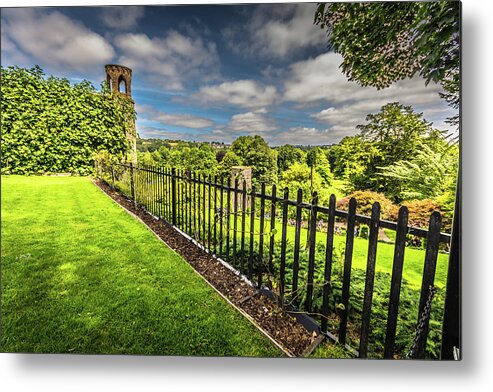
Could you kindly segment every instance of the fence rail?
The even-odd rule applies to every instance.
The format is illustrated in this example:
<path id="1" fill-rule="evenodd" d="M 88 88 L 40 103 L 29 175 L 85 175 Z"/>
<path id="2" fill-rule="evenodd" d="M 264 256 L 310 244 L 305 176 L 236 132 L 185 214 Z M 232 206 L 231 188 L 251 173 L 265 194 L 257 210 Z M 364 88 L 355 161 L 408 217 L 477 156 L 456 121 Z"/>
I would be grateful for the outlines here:
<path id="1" fill-rule="evenodd" d="M 268 293 L 295 315 L 306 315 L 317 324 L 318 331 L 346 346 L 362 358 L 369 356 L 386 358 L 405 357 L 407 351 L 402 348 L 413 341 L 412 353 L 414 358 L 430 357 L 427 350 L 431 316 L 425 306 L 435 288 L 435 275 L 440 244 L 450 244 L 450 234 L 440 232 L 441 216 L 437 211 L 431 215 L 429 229 L 408 226 L 408 211 L 406 207 L 400 207 L 397 223 L 380 219 L 380 204 L 374 203 L 371 217 L 356 214 L 356 199 L 350 199 L 348 211 L 337 210 L 335 195 L 331 196 L 328 208 L 318 204 L 318 194 L 311 195 L 311 202 L 304 201 L 302 191 L 298 190 L 295 200 L 291 199 L 288 189 L 278 192 L 274 184 L 268 193 L 263 183 L 258 191 L 255 187 L 248 189 L 245 181 L 218 178 L 172 168 L 125 164 L 109 165 L 99 161 L 97 168 L 99 177 L 154 215 L 172 224 L 200 244 L 215 257 L 221 258 L 246 277 L 256 287 Z M 406 309 L 399 311 L 403 283 L 403 265 L 409 235 L 425 239 L 422 282 L 418 300 L 406 298 Z M 393 265 L 387 293 L 375 292 L 374 285 L 379 282 L 376 273 L 380 229 L 395 230 Z M 364 277 L 353 268 L 353 261 L 356 229 L 364 225 L 368 226 L 366 265 Z M 375 296 L 385 296 L 386 315 L 375 321 L 372 307 Z M 410 317 L 408 312 L 414 312 L 415 329 L 399 332 L 399 323 Z M 337 254 L 334 241 L 342 226 L 345 230 L 345 246 L 341 253 Z M 364 290 L 356 291 L 353 286 L 356 280 L 364 278 Z M 433 345 L 440 344 L 436 330 L 437 320 L 433 320 Z M 436 319 L 441 320 L 443 307 L 441 303 L 435 306 Z M 383 334 L 375 338 L 373 331 L 383 327 Z M 438 335 L 442 332 L 439 324 Z"/>

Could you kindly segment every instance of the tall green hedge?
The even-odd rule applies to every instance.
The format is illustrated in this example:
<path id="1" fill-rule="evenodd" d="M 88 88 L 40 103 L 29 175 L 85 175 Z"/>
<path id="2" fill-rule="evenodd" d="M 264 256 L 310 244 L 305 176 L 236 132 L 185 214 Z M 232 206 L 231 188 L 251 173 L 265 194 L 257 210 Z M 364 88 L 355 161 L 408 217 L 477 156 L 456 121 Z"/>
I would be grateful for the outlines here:
<path id="1" fill-rule="evenodd" d="M 2 174 L 34 174 L 67 172 L 84 175 L 92 173 L 95 154 L 104 151 L 109 154 L 122 157 L 131 150 L 126 134 L 134 131 L 131 125 L 136 113 L 131 102 L 115 93 L 111 93 L 103 86 L 102 92 L 96 91 L 90 82 L 84 81 L 72 85 L 66 78 L 46 77 L 42 69 L 37 66 L 31 69 L 26 69 L 15 66 L 1 69 L 1 125 L 2 129 L 1 144 L 1 160 Z"/>

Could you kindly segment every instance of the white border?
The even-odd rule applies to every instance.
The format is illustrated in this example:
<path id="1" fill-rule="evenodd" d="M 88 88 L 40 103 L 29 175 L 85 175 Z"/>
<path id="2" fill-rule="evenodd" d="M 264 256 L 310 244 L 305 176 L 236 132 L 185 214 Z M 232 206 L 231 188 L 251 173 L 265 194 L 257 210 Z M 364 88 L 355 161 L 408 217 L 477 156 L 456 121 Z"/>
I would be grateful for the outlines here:
<path id="1" fill-rule="evenodd" d="M 146 391 L 151 390 L 240 391 L 265 390 L 278 392 L 288 390 L 378 391 L 489 391 L 493 382 L 491 359 L 492 294 L 493 265 L 492 248 L 493 224 L 491 214 L 493 191 L 489 185 L 493 182 L 492 151 L 493 132 L 491 103 L 493 64 L 491 40 L 493 36 L 492 2 L 481 0 L 463 0 L 464 31 L 463 48 L 463 185 L 463 351 L 464 359 L 461 363 L 402 362 L 346 360 L 268 359 L 171 357 L 89 356 L 0 354 L 0 388 L 6 391 L 28 390 L 39 391 Z M 96 2 L 42 1 L 2 0 L 2 6 L 67 5 L 164 4 L 160 1 L 100 1 Z M 198 3 L 180 0 L 181 4 Z"/>

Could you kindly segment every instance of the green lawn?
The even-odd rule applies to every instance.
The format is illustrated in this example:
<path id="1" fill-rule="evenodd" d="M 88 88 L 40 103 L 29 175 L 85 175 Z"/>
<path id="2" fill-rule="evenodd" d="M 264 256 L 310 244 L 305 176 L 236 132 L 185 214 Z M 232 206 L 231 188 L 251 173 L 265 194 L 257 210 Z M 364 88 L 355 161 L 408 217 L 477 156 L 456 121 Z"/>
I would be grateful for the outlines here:
<path id="1" fill-rule="evenodd" d="M 163 244 L 143 225 L 131 217 L 94 186 L 88 178 L 72 177 L 36 177 L 2 176 L 2 352 L 64 352 L 87 353 L 233 356 L 282 356 L 281 352 L 250 323 L 219 296 L 178 256 Z"/>
<path id="2" fill-rule="evenodd" d="M 425 253 L 425 249 L 406 247 L 405 254 L 403 272 L 403 277 L 412 288 L 420 288 L 421 284 L 424 265 Z M 394 244 L 379 242 L 377 249 L 376 271 L 391 274 L 392 270 L 394 253 Z M 352 264 L 353 268 L 365 270 L 367 262 L 368 240 L 357 236 L 354 241 L 353 254 L 353 260 Z M 448 255 L 444 253 L 439 253 L 437 263 L 437 267 L 435 279 L 435 285 L 440 288 L 445 287 L 448 263 Z M 345 235 L 335 235 L 334 240 L 334 248 L 340 253 L 344 252 L 346 239 Z M 281 243 L 282 236 L 281 223 L 279 219 L 276 221 L 275 239 L 277 244 Z M 295 229 L 293 225 L 288 225 L 287 230 L 287 239 L 290 243 L 292 248 L 294 243 Z M 246 239 L 246 247 L 249 243 L 250 221 L 249 215 L 247 212 L 245 225 Z M 151 182 L 146 183 L 149 198 L 157 198 L 158 192 L 156 189 L 152 190 Z M 301 247 L 304 248 L 307 240 L 307 230 L 303 228 L 301 231 Z M 258 244 L 260 219 L 257 217 L 255 220 L 255 240 Z M 318 232 L 316 241 L 325 245 L 326 239 L 326 233 Z M 237 227 L 239 241 L 241 226 L 241 213 L 239 213 Z M 386 230 L 387 236 L 391 239 L 395 239 L 395 232 L 391 230 Z M 270 232 L 270 223 L 269 219 L 265 219 L 265 232 Z M 334 191 L 342 189 L 343 183 L 340 181 L 334 185 Z M 280 218 L 282 211 L 278 203 L 277 217 Z M 230 230 L 233 231 L 233 216 L 230 217 Z M 205 218 L 206 226 L 208 226 L 208 212 L 201 220 Z M 218 224 L 216 229 L 219 237 L 220 228 Z M 211 208 L 211 218 L 214 219 L 214 212 Z M 226 191 L 224 197 L 224 203 L 228 202 L 227 201 Z M 268 203 L 266 203 L 266 211 L 269 211 Z M 290 212 L 294 212 L 294 208 L 290 206 Z M 124 187 L 125 181 L 118 184 Z M 232 242 L 232 231 L 229 238 Z M 125 189 L 127 194 L 131 191 Z M 268 239 L 263 243 L 268 244 Z M 208 196 L 206 192 L 206 198 L 208 201 Z M 158 214 L 158 210 L 153 212 Z M 257 213 L 259 208 L 257 204 Z M 219 192 L 217 197 L 219 200 Z"/>
<path id="3" fill-rule="evenodd" d="M 403 277 L 412 288 L 420 288 L 421 284 L 424 265 L 425 253 L 425 249 L 417 248 L 406 247 L 405 252 L 403 272 Z M 376 271 L 392 274 L 392 270 L 394 254 L 394 244 L 389 243 L 379 242 L 377 248 L 377 252 Z M 353 252 L 352 267 L 358 269 L 366 270 L 368 247 L 368 240 L 360 237 L 355 237 L 354 241 Z M 435 278 L 435 285 L 440 288 L 445 287 L 448 264 L 448 254 L 442 253 L 438 253 L 437 268 Z M 340 255 L 345 249 L 346 235 L 334 235 L 334 247 Z M 295 236 L 295 227 L 292 225 L 287 225 L 287 240 L 293 247 Z M 280 221 L 276 221 L 276 228 L 275 237 L 276 243 L 281 243 L 282 235 L 282 226 Z M 300 237 L 300 245 L 301 249 L 305 248 L 307 239 L 307 230 L 302 227 Z M 249 243 L 250 219 L 247 214 L 245 225 L 246 243 L 247 248 Z M 326 232 L 317 232 L 316 241 L 325 245 L 326 241 Z M 260 223 L 260 219 L 256 217 L 254 232 L 257 234 L 255 239 L 258 243 L 258 236 Z M 270 227 L 269 219 L 265 219 L 265 231 L 269 233 Z M 241 227 L 241 214 L 238 218 L 238 231 Z M 231 218 L 231 231 L 233 227 L 233 218 Z M 268 245 L 268 239 L 263 242 Z M 391 237 L 393 233 L 389 233 Z"/>

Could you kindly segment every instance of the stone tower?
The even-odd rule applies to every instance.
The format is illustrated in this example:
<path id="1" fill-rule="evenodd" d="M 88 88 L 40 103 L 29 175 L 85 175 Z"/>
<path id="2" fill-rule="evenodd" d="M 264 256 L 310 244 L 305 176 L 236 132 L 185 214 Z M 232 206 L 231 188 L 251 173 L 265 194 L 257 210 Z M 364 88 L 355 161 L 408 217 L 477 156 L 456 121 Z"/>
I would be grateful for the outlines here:
<path id="1" fill-rule="evenodd" d="M 132 70 L 126 66 L 113 64 L 105 64 L 106 76 L 106 81 L 111 91 L 119 94 L 129 99 L 134 106 L 134 104 L 131 94 L 131 90 Z M 135 119 L 129 119 L 130 131 L 126 135 L 132 146 L 132 156 L 131 160 L 135 163 L 137 162 L 136 145 L 136 132 Z"/>

